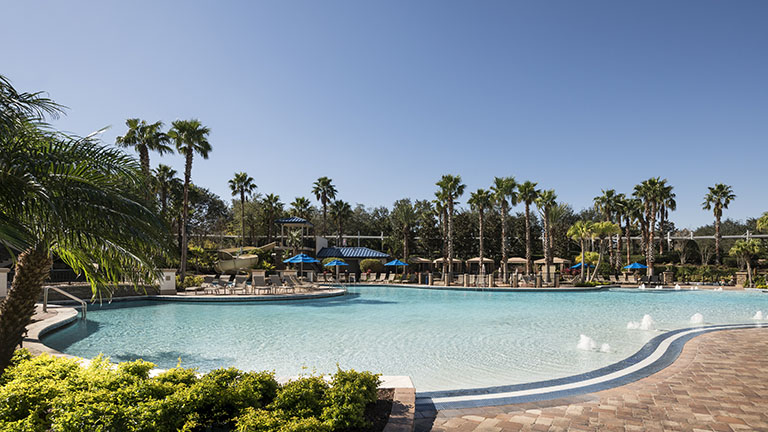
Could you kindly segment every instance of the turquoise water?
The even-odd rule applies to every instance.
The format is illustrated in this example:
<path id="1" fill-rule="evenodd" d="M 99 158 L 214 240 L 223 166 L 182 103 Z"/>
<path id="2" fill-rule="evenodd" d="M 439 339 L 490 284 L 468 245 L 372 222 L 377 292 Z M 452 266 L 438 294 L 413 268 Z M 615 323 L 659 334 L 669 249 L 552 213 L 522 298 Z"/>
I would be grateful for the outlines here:
<path id="1" fill-rule="evenodd" d="M 573 293 L 524 293 L 452 292 L 396 287 L 351 287 L 349 296 L 326 299 L 272 303 L 192 303 L 132 302 L 103 307 L 89 306 L 87 322 L 78 322 L 44 338 L 45 344 L 71 355 L 90 357 L 103 353 L 118 361 L 142 358 L 167 369 L 179 363 L 205 371 L 226 365 L 248 370 L 274 370 L 278 376 L 292 376 L 312 371 L 331 372 L 338 366 L 395 375 L 410 375 L 419 391 L 476 387 L 535 381 L 589 371 L 626 358 L 661 331 L 694 326 L 689 319 L 695 313 L 703 314 L 704 324 L 749 323 L 757 310 L 768 312 L 768 293 L 740 292 L 627 290 Z M 628 321 L 639 321 L 648 313 L 656 323 L 655 330 L 627 330 Z M 576 348 L 582 333 L 595 340 L 598 350 L 588 351 Z M 602 343 L 610 344 L 609 352 L 598 351 Z"/>

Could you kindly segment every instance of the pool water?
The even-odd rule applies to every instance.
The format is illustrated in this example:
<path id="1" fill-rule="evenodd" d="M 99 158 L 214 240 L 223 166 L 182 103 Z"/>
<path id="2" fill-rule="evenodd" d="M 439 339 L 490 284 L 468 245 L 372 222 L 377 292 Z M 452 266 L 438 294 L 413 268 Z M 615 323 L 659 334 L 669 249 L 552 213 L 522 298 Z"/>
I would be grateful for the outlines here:
<path id="1" fill-rule="evenodd" d="M 247 370 L 274 370 L 278 376 L 287 377 L 309 372 L 331 373 L 338 367 L 368 370 L 387 375 L 410 375 L 419 391 L 467 388 L 537 381 L 585 372 L 625 359 L 662 331 L 695 326 L 689 319 L 696 313 L 703 315 L 703 325 L 729 323 L 753 323 L 756 310 L 768 311 L 768 295 L 758 292 L 623 290 L 566 293 L 520 292 L 513 293 L 449 291 L 380 286 L 356 286 L 344 297 L 300 301 L 237 303 L 192 303 L 145 301 L 124 302 L 101 306 L 89 306 L 87 322 L 80 321 L 44 337 L 44 344 L 68 354 L 92 358 L 102 352 L 116 361 L 144 358 L 165 369 L 179 364 L 204 370 L 232 366 Z M 653 330 L 627 329 L 628 321 L 640 322 L 646 313 L 656 322 Z M 594 339 L 598 349 L 588 351 L 577 348 L 582 334 Z M 609 344 L 608 352 L 600 352 L 601 344 Z"/>

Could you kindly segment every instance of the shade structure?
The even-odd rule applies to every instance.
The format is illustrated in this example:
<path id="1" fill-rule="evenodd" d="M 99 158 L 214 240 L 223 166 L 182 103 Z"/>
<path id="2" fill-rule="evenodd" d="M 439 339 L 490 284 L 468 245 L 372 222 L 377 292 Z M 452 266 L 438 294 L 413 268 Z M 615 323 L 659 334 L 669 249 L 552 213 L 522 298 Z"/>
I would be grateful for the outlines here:
<path id="1" fill-rule="evenodd" d="M 477 257 L 469 259 L 465 262 L 470 263 L 480 263 L 480 257 Z M 483 263 L 494 263 L 494 261 L 490 258 L 484 257 L 483 259 Z"/>
<path id="2" fill-rule="evenodd" d="M 316 259 L 310 256 L 303 253 L 294 256 L 283 261 L 285 263 L 317 263 L 320 262 Z"/>
<path id="3" fill-rule="evenodd" d="M 552 263 L 555 264 L 561 264 L 570 263 L 570 261 L 566 259 L 558 257 L 553 257 L 552 259 Z M 540 259 L 536 260 L 535 259 L 534 264 L 545 264 L 546 260 L 543 258 Z"/>
<path id="4" fill-rule="evenodd" d="M 408 264 L 397 259 L 395 259 L 385 264 L 385 266 L 407 266 Z"/>
<path id="5" fill-rule="evenodd" d="M 350 265 L 345 262 L 340 260 L 333 260 L 324 265 L 325 267 L 338 266 L 347 266 Z"/>
<path id="6" fill-rule="evenodd" d="M 646 266 L 636 262 L 635 262 L 623 267 L 625 269 L 645 269 L 648 267 Z"/>
<path id="7" fill-rule="evenodd" d="M 570 267 L 571 269 L 575 269 L 580 268 L 582 267 L 582 263 L 579 263 L 575 265 Z M 588 265 L 589 268 L 593 268 L 596 266 L 589 264 Z"/>
<path id="8" fill-rule="evenodd" d="M 509 264 L 524 264 L 528 261 L 524 258 L 520 257 L 512 257 L 507 260 L 508 265 Z"/>

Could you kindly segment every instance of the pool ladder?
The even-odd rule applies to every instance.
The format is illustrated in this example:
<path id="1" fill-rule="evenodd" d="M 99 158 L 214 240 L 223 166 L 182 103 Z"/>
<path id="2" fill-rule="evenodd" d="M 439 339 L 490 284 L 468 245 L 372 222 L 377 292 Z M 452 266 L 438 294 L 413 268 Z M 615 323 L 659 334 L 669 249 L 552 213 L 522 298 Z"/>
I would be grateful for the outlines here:
<path id="1" fill-rule="evenodd" d="M 43 289 L 43 311 L 47 312 L 49 290 L 53 290 L 61 294 L 70 299 L 80 303 L 81 307 L 82 314 L 81 319 L 85 320 L 87 313 L 87 306 L 86 302 L 79 298 L 59 288 L 51 286 L 44 286 Z"/>

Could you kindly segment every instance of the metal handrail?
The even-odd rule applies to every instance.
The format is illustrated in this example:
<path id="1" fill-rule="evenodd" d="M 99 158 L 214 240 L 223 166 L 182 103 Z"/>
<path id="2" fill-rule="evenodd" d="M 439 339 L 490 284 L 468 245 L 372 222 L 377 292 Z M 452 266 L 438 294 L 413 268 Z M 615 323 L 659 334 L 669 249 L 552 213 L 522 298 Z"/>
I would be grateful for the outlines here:
<path id="1" fill-rule="evenodd" d="M 82 308 L 82 319 L 86 319 L 87 310 L 87 306 L 86 302 L 79 298 L 63 290 L 56 287 L 50 286 L 44 286 L 43 312 L 47 312 L 48 297 L 48 293 L 51 289 L 75 301 L 80 303 Z"/>

